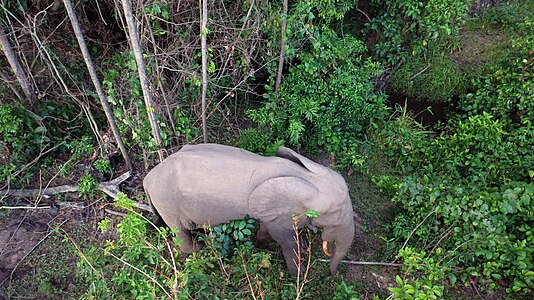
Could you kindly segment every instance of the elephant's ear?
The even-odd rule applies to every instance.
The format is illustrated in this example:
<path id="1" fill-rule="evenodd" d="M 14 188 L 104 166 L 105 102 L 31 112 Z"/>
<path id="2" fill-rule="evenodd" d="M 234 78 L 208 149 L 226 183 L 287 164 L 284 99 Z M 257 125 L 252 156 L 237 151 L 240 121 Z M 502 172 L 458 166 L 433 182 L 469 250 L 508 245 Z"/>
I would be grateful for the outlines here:
<path id="1" fill-rule="evenodd" d="M 309 182 L 297 177 L 278 177 L 266 181 L 253 190 L 249 199 L 249 206 L 252 217 L 267 222 L 277 222 L 282 226 L 290 228 L 292 224 L 291 218 L 292 214 L 301 214 L 311 209 L 322 211 L 326 208 L 318 207 L 321 203 L 315 203 L 317 198 L 318 190 Z"/>
<path id="2" fill-rule="evenodd" d="M 288 148 L 281 146 L 277 152 L 277 156 L 294 162 L 298 164 L 312 172 L 318 174 L 323 174 L 327 172 L 326 167 L 316 163 L 303 156 Z"/>

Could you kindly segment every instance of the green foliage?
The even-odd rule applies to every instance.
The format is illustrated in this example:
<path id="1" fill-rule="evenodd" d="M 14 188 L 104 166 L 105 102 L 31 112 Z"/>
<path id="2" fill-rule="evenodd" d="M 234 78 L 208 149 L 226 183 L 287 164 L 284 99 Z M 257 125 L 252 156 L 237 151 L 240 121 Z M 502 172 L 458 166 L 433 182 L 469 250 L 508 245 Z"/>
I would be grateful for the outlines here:
<path id="1" fill-rule="evenodd" d="M 444 273 L 448 270 L 441 267 L 433 258 L 426 256 L 425 251 L 418 252 L 411 248 L 407 248 L 399 251 L 398 258 L 402 259 L 404 264 L 402 277 L 396 274 L 396 282 L 398 287 L 388 288 L 393 294 L 391 299 L 408 300 L 442 299 L 444 286 L 439 284 L 444 278 Z M 423 276 L 418 276 L 419 272 Z M 437 252 L 441 251 L 438 247 Z"/>
<path id="2" fill-rule="evenodd" d="M 27 111 L 22 106 L 6 105 L 1 104 L 0 107 L 0 161 L 3 165 L 0 169 L 0 182 L 10 182 L 15 179 L 13 176 L 13 172 L 25 163 L 47 143 L 50 142 L 49 133 L 46 125 L 41 122 L 42 118 L 34 114 Z"/>
<path id="3" fill-rule="evenodd" d="M 439 134 L 432 136 L 402 118 L 392 119 L 392 124 L 380 128 L 373 134 L 376 145 L 383 148 L 382 152 L 400 172 L 378 178 L 374 181 L 381 189 L 388 192 L 403 210 L 393 222 L 391 229 L 398 246 L 408 240 L 410 245 L 419 249 L 442 249 L 429 252 L 428 256 L 444 268 L 455 269 L 459 272 L 447 274 L 452 285 L 458 280 L 466 282 L 469 276 L 478 276 L 492 288 L 497 280 L 507 280 L 509 292 L 528 293 L 534 286 L 534 247 L 534 236 L 532 226 L 532 203 L 534 188 L 532 177 L 534 173 L 534 135 L 532 105 L 534 81 L 530 70 L 533 64 L 531 50 L 533 45 L 531 34 L 513 40 L 511 51 L 493 66 L 482 69 L 482 73 L 473 82 L 473 92 L 462 98 L 460 106 L 467 114 L 452 118 Z M 397 290 L 399 294 L 407 291 Z"/>
<path id="4" fill-rule="evenodd" d="M 146 151 L 156 151 L 156 146 L 146 109 L 142 90 L 138 76 L 135 58 L 132 52 L 117 53 L 114 57 L 114 66 L 108 69 L 103 81 L 103 85 L 107 92 L 109 101 L 112 104 L 114 116 L 118 121 L 118 126 L 120 131 L 123 136 L 130 136 L 130 139 L 126 139 L 125 144 L 132 146 L 137 146 Z M 176 132 L 167 127 L 166 123 L 161 121 L 159 116 L 157 116 L 157 121 L 160 131 L 162 142 L 162 146 L 169 146 L 171 138 L 177 135 L 189 142 L 196 133 L 189 119 L 179 107 L 173 112 Z M 151 65 L 147 64 L 147 69 L 148 77 L 151 72 Z M 129 87 L 126 89 L 122 88 L 125 85 Z"/>
<path id="5" fill-rule="evenodd" d="M 438 54 L 434 54 L 424 58 L 414 57 L 405 61 L 397 70 L 393 72 L 390 78 L 390 86 L 395 93 L 405 95 L 410 98 L 421 99 L 438 102 L 444 102 L 464 93 L 467 87 L 467 82 L 464 74 L 457 64 L 449 59 Z"/>
<path id="6" fill-rule="evenodd" d="M 256 153 L 267 156 L 274 156 L 277 150 L 283 145 L 283 141 L 279 140 L 274 141 L 273 134 L 269 129 L 265 128 L 249 128 L 247 129 L 240 130 L 237 138 L 235 142 L 236 146 L 243 149 Z"/>
<path id="7" fill-rule="evenodd" d="M 534 54 L 531 49 L 534 49 L 534 34 L 529 36 L 520 38 L 513 40 L 511 47 L 510 52 L 505 53 L 496 65 L 489 67 L 488 74 L 475 79 L 473 83 L 475 91 L 466 95 L 460 102 L 460 107 L 470 115 L 479 114 L 486 112 L 507 123 L 510 122 L 523 123 L 523 121 L 530 122 L 534 121 L 534 79 Z M 532 32 L 534 32 L 534 20 L 530 20 L 529 26 Z"/>
<path id="8" fill-rule="evenodd" d="M 171 237 L 171 232 L 164 230 L 159 231 L 154 234 L 148 234 L 147 229 L 148 220 L 131 210 L 133 202 L 121 193 L 116 203 L 125 204 L 125 208 L 129 210 L 128 215 L 121 220 L 117 226 L 116 233 L 119 239 L 107 240 L 102 247 L 93 246 L 87 249 L 77 265 L 82 277 L 90 286 L 80 299 L 161 299 L 166 295 L 171 298 L 170 293 L 174 284 L 178 283 L 179 277 L 175 270 L 175 260 L 173 256 L 178 254 L 174 252 L 169 253 L 170 249 L 166 243 L 166 239 Z M 100 223 L 99 228 L 110 230 L 110 224 L 114 222 L 105 220 Z"/>
<path id="9" fill-rule="evenodd" d="M 485 113 L 462 121 L 452 120 L 446 130 L 434 139 L 427 138 L 419 131 L 408 128 L 400 130 L 398 125 L 393 131 L 388 145 L 405 150 L 394 153 L 385 151 L 394 163 L 398 163 L 403 173 L 398 177 L 385 176 L 376 181 L 382 189 L 396 192 L 393 198 L 403 210 L 392 223 L 392 232 L 399 244 L 409 239 L 411 245 L 425 249 L 429 248 L 444 249 L 440 252 L 429 253 L 434 260 L 442 262 L 441 267 L 460 267 L 463 271 L 458 274 L 461 280 L 467 280 L 467 276 L 480 276 L 489 280 L 510 279 L 510 291 L 525 291 L 532 289 L 533 249 L 534 236 L 531 223 L 533 187 L 530 176 L 533 165 L 532 154 L 524 149 L 533 149 L 532 129 L 515 131 L 507 131 L 503 123 Z M 410 232 L 417 226 L 416 232 Z M 409 140 L 410 132 L 413 138 Z"/>
<path id="10" fill-rule="evenodd" d="M 309 210 L 304 213 L 304 214 L 306 217 L 313 218 L 317 218 L 321 215 L 320 214 L 318 211 L 314 210 Z"/>
<path id="11" fill-rule="evenodd" d="M 91 198 L 95 195 L 97 182 L 95 178 L 89 174 L 83 174 L 78 181 L 79 194 L 83 199 L 87 199 Z"/>
<path id="12" fill-rule="evenodd" d="M 209 236 L 215 243 L 214 247 L 223 257 L 227 258 L 231 257 L 235 249 L 242 246 L 250 248 L 254 248 L 253 239 L 253 232 L 256 226 L 256 220 L 248 217 L 248 215 L 242 220 L 233 220 L 226 223 L 215 226 L 210 232 Z"/>
<path id="13" fill-rule="evenodd" d="M 93 153 L 94 149 L 92 138 L 88 136 L 83 136 L 81 139 L 77 140 L 70 141 L 70 142 L 66 144 L 66 148 L 70 151 L 72 156 L 70 157 L 75 161 L 76 161 L 87 158 L 89 155 Z"/>
<path id="14" fill-rule="evenodd" d="M 49 142 L 50 138 L 47 136 L 48 130 L 44 125 L 37 126 L 36 121 L 42 120 L 38 116 L 26 111 L 21 106 L 4 105 L 0 105 L 0 136 L 1 138 L 0 145 L 9 149 L 4 155 L 9 155 L 9 157 L 2 158 L 17 163 L 25 162 L 27 158 L 40 148 L 42 144 Z"/>
<path id="15" fill-rule="evenodd" d="M 503 1 L 491 9 L 483 10 L 478 14 L 477 22 L 483 26 L 488 27 L 492 29 L 503 30 L 510 34 L 517 35 L 518 33 L 521 35 L 528 35 L 532 34 L 531 24 L 532 22 L 532 13 L 534 10 L 534 2 L 531 0 L 519 0 L 515 1 Z"/>
<path id="16" fill-rule="evenodd" d="M 395 64 L 400 57 L 419 56 L 425 53 L 428 48 L 438 49 L 447 45 L 457 34 L 471 4 L 472 0 L 456 0 L 452 1 L 446 0 L 389 0 L 385 1 L 373 0 L 371 10 L 378 15 L 367 23 L 368 33 L 376 33 L 380 39 L 372 48 L 374 55 L 389 64 Z"/>
<path id="17" fill-rule="evenodd" d="M 340 39 L 332 31 L 315 29 L 309 51 L 298 55 L 299 63 L 291 68 L 280 87 L 278 98 L 270 85 L 266 87 L 269 92 L 265 95 L 267 101 L 262 108 L 248 111 L 252 119 L 261 125 L 270 127 L 275 136 L 293 145 L 302 145 L 307 148 L 315 150 L 319 147 L 324 147 L 327 152 L 337 156 L 341 165 L 349 165 L 359 146 L 367 128 L 374 119 L 381 118 L 385 112 L 381 95 L 373 93 L 372 76 L 378 74 L 378 65 L 369 60 L 362 59 L 360 55 L 365 49 L 361 42 L 349 36 Z"/>
<path id="18" fill-rule="evenodd" d="M 354 1 L 346 0 L 310 0 L 308 1 L 299 1 L 294 4 L 289 3 L 290 6 L 286 18 L 285 45 L 285 59 L 289 60 L 297 56 L 302 50 L 308 46 L 307 42 L 314 39 L 309 33 L 319 30 L 331 27 L 333 23 L 342 19 L 345 15 L 354 5 Z M 280 44 L 281 35 L 282 13 L 281 2 L 278 6 L 271 4 L 269 14 L 262 26 L 262 30 L 268 36 L 267 41 L 267 47 L 270 49 L 276 49 Z M 270 71 L 271 75 L 275 74 L 278 65 L 274 65 Z M 279 54 L 275 51 L 274 56 Z"/>
<path id="19" fill-rule="evenodd" d="M 284 260 L 275 259 L 270 253 L 260 251 L 249 246 L 245 240 L 251 235 L 253 223 L 251 219 L 230 222 L 226 224 L 243 244 L 234 249 L 233 254 L 222 259 L 216 248 L 218 237 L 229 235 L 233 238 L 234 234 L 221 228 L 220 234 L 209 235 L 205 238 L 206 246 L 203 250 L 192 254 L 182 261 L 179 256 L 180 252 L 175 247 L 181 242 L 172 236 L 174 232 L 160 229 L 148 230 L 149 223 L 146 218 L 134 211 L 135 203 L 127 198 L 124 194 L 120 194 L 116 202 L 118 206 L 128 210 L 128 214 L 116 224 L 116 220 L 104 219 L 98 226 L 104 235 L 118 237 L 112 240 L 107 240 L 100 246 L 93 246 L 86 250 L 78 262 L 78 269 L 83 280 L 90 286 L 80 299 L 249 299 L 255 297 L 269 299 L 296 299 L 295 278 L 286 275 Z M 307 284 L 301 297 L 311 297 L 312 284 Z M 315 290 L 312 295 L 320 295 L 323 291 Z M 326 295 L 324 299 L 331 299 L 331 295 Z M 169 243 L 172 237 L 175 245 Z M 353 293 L 347 287 L 348 293 Z M 242 239 L 239 233 L 244 234 Z"/>
<path id="20" fill-rule="evenodd" d="M 38 246 L 19 263 L 20 270 L 32 270 L 23 276 L 14 276 L 9 282 L 3 282 L 0 289 L 0 298 L 5 299 L 11 299 L 34 298 L 46 300 L 71 299 L 77 299 L 81 291 L 85 290 L 86 286 L 79 277 L 78 270 L 73 267 L 73 262 L 75 263 L 78 257 L 78 253 L 76 248 L 68 237 L 80 237 L 85 242 L 87 242 L 87 232 L 91 230 L 90 226 L 85 226 L 82 224 L 76 228 L 65 228 L 68 226 L 61 226 L 58 221 L 49 220 L 50 230 L 45 239 L 42 239 Z M 25 235 L 26 238 L 38 238 L 39 234 L 35 233 L 32 235 Z M 25 245 L 18 249 L 24 249 Z M 18 218 L 14 214 L 11 216 Z M 0 216 L 3 218 L 7 216 Z"/>
<path id="21" fill-rule="evenodd" d="M 336 286 L 335 291 L 334 298 L 333 296 L 332 300 L 360 300 L 359 295 L 357 291 L 355 291 L 354 286 L 350 285 L 343 281 L 341 283 Z"/>
<path id="22" fill-rule="evenodd" d="M 107 175 L 112 173 L 113 171 L 110 164 L 109 160 L 104 158 L 100 158 L 94 162 L 93 165 L 95 168 L 97 170 L 104 175 Z"/>
<path id="23" fill-rule="evenodd" d="M 170 9 L 167 0 L 157 0 L 153 1 L 145 6 L 145 11 L 150 17 L 151 22 L 151 26 L 153 33 L 157 36 L 161 36 L 167 34 L 167 31 L 162 24 L 163 22 L 159 20 L 170 21 Z"/>

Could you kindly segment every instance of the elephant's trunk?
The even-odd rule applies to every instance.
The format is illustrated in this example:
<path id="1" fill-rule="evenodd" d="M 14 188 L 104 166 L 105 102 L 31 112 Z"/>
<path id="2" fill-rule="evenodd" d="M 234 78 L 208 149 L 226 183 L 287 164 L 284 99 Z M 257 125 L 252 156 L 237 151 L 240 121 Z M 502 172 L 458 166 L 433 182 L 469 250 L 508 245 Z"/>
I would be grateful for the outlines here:
<path id="1" fill-rule="evenodd" d="M 352 206 L 351 209 L 346 212 L 342 219 L 341 225 L 335 227 L 330 230 L 328 230 L 327 235 L 323 234 L 323 241 L 335 241 L 335 249 L 330 258 L 330 269 L 332 276 L 337 272 L 337 268 L 339 264 L 344 257 L 348 252 L 350 248 L 351 244 L 353 240 L 355 231 L 353 219 Z M 327 254 L 332 253 L 326 249 L 325 253 Z"/>
<path id="2" fill-rule="evenodd" d="M 352 222 L 350 228 L 345 228 L 343 231 L 343 235 L 335 239 L 335 250 L 333 254 L 330 259 L 330 271 L 333 276 L 337 271 L 338 266 L 341 261 L 348 252 L 352 243 L 354 235 L 354 227 Z"/>

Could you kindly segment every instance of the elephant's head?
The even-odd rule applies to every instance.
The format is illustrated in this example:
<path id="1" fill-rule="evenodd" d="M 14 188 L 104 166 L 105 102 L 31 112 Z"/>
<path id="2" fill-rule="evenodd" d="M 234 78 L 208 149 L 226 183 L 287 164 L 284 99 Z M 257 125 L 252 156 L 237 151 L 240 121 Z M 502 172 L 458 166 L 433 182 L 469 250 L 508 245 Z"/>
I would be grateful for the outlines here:
<path id="1" fill-rule="evenodd" d="M 264 193 L 278 199 L 272 201 L 285 201 L 285 205 L 280 202 L 267 204 L 264 209 L 276 214 L 281 213 L 272 211 L 277 204 L 285 209 L 293 209 L 295 213 L 302 213 L 311 209 L 319 212 L 320 216 L 310 220 L 311 224 L 322 228 L 322 239 L 324 243 L 332 242 L 335 246 L 330 262 L 330 270 L 332 274 L 336 273 L 339 263 L 349 250 L 354 236 L 353 208 L 346 183 L 342 176 L 328 168 L 314 162 L 285 147 L 281 147 L 276 155 L 299 165 L 298 172 L 292 176 L 280 178 L 275 178 L 264 184 L 265 189 L 259 188 L 257 192 Z M 287 203 L 297 202 L 291 207 Z M 325 252 L 329 256 L 327 248 Z"/>

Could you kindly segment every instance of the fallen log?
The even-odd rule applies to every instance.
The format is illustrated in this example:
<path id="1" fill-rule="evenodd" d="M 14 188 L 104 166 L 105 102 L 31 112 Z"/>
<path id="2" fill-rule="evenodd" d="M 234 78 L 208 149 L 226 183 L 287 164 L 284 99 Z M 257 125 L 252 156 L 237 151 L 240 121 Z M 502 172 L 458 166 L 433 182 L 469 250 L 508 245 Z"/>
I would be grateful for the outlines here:
<path id="1" fill-rule="evenodd" d="M 75 185 L 61 185 L 61 186 L 36 189 L 14 189 L 0 190 L 0 197 L 10 196 L 21 197 L 43 197 L 48 198 L 53 195 L 70 192 L 79 192 L 79 187 Z M 110 181 L 99 183 L 97 184 L 96 189 L 103 192 L 115 200 L 120 192 L 119 185 L 130 177 L 131 173 L 129 171 Z M 47 206 L 0 206 L 0 209 L 51 209 L 55 205 L 49 205 Z M 86 207 L 83 204 L 71 202 L 56 202 L 55 206 L 62 206 L 82 209 Z M 137 207 L 146 211 L 152 211 L 148 205 L 137 203 Z"/>

